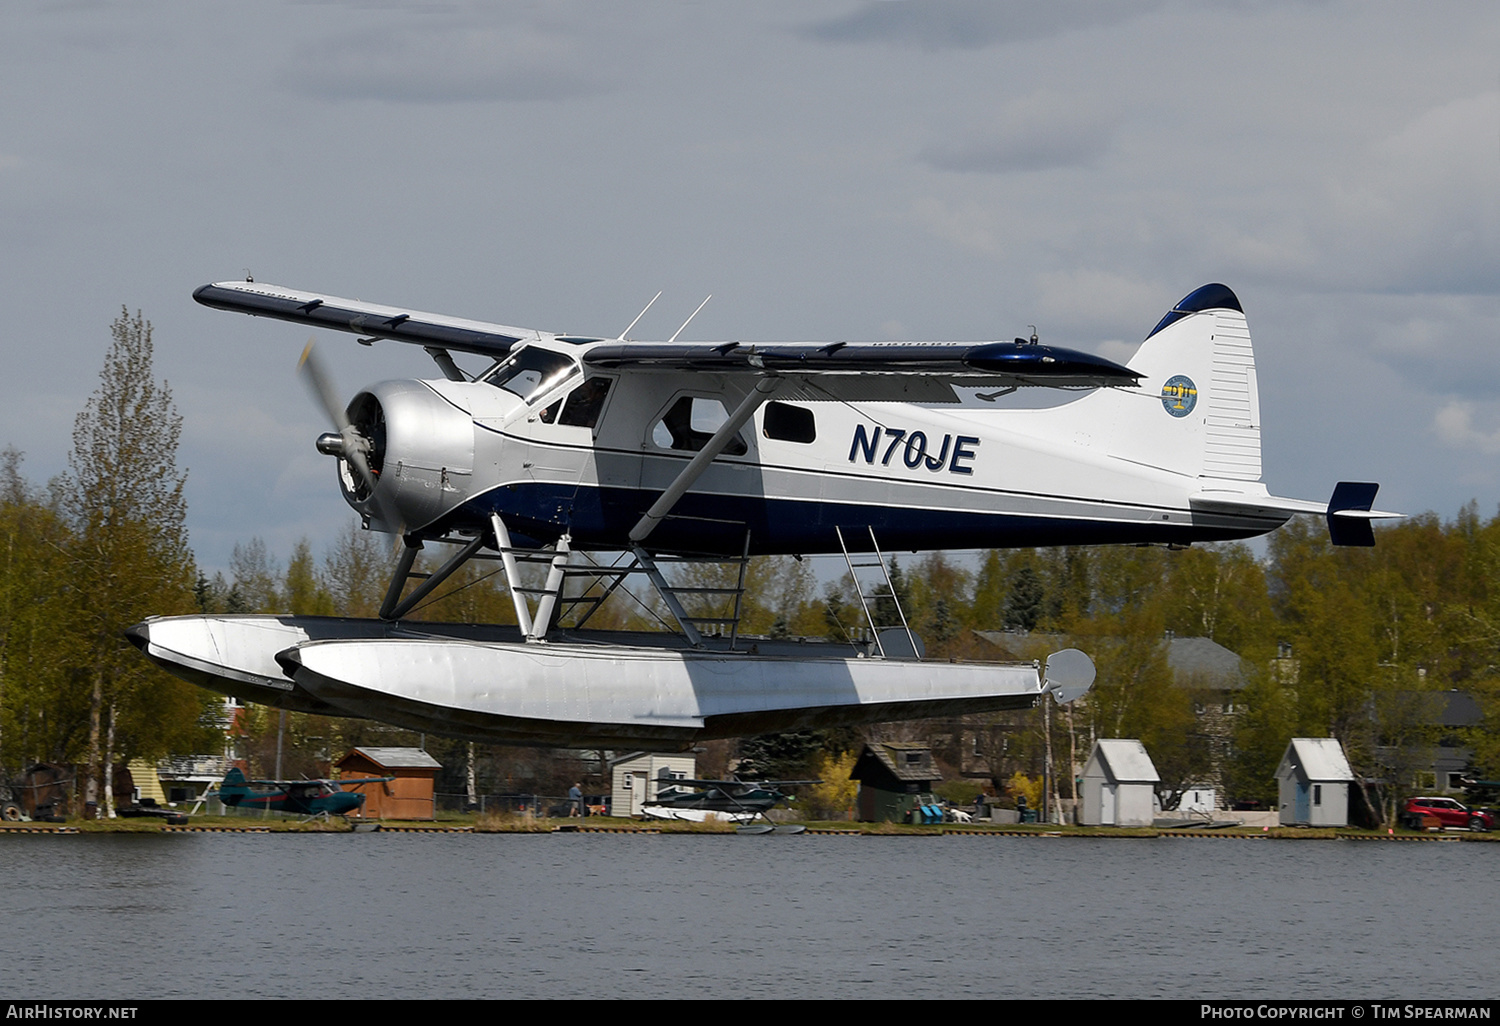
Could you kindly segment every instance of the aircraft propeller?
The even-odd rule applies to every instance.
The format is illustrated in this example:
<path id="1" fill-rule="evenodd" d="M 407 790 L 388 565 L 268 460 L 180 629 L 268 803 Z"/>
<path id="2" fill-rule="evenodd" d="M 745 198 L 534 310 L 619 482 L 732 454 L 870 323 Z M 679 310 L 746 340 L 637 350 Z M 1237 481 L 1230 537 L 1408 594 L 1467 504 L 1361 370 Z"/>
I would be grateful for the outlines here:
<path id="1" fill-rule="evenodd" d="M 337 430 L 319 436 L 315 444 L 319 452 L 337 456 L 347 461 L 367 495 L 376 505 L 381 520 L 398 536 L 404 533 L 404 523 L 398 512 L 377 489 L 378 477 L 370 462 L 371 443 L 349 419 L 346 409 L 338 400 L 338 393 L 322 360 L 317 356 L 314 338 L 310 338 L 297 364 L 299 373 Z"/>

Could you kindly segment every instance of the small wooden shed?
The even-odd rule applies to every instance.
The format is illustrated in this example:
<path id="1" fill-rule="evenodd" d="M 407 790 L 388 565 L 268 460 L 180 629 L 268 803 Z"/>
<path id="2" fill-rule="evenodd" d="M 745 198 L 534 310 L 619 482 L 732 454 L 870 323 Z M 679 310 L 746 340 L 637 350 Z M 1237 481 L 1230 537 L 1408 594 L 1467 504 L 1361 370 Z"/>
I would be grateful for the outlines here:
<path id="1" fill-rule="evenodd" d="M 358 785 L 344 789 L 365 794 L 367 799 L 359 814 L 365 818 L 411 820 L 435 820 L 435 786 L 442 765 L 426 752 L 417 748 L 391 747 L 357 747 L 334 764 L 344 778 L 395 777 L 388 783 Z"/>
<path id="2" fill-rule="evenodd" d="M 1142 742 L 1136 739 L 1098 739 L 1083 771 L 1082 798 L 1079 821 L 1083 825 L 1150 826 L 1154 818 L 1154 785 L 1161 780 Z"/>
<path id="3" fill-rule="evenodd" d="M 942 781 L 942 775 L 933 758 L 930 744 L 923 742 L 867 743 L 850 774 L 850 779 L 858 781 L 860 786 L 856 807 L 859 820 L 867 822 L 904 822 L 916 806 L 930 803 L 933 786 Z"/>
<path id="4" fill-rule="evenodd" d="M 1327 826 L 1346 826 L 1348 822 L 1349 788 L 1355 779 L 1340 742 L 1333 738 L 1295 738 L 1290 741 L 1276 772 L 1279 792 L 1279 822 L 1284 825 Z"/>

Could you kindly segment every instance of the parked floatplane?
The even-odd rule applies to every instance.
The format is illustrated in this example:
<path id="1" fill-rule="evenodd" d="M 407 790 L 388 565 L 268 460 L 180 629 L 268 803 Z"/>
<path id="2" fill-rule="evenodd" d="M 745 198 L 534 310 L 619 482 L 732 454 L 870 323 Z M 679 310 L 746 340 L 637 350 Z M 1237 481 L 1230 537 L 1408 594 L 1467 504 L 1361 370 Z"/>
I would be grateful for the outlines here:
<path id="1" fill-rule="evenodd" d="M 1259 402 L 1251 342 L 1238 298 L 1222 284 L 1200 287 L 1165 315 L 1128 365 L 1019 338 L 1011 342 L 681 343 L 564 335 L 433 315 L 245 281 L 202 286 L 194 298 L 208 306 L 423 346 L 443 378 L 379 382 L 342 407 L 314 360 L 303 364 L 337 429 L 316 440 L 320 452 L 336 457 L 341 491 L 368 528 L 400 536 L 403 545 L 378 619 L 233 615 L 151 618 L 129 632 L 146 656 L 184 679 L 242 698 L 293 710 L 368 717 L 418 730 L 484 742 L 677 749 L 707 738 L 1031 706 L 1045 693 L 1070 702 L 1092 686 L 1093 664 L 1075 649 L 1054 654 L 1044 665 L 926 662 L 902 614 L 875 624 L 868 596 L 888 582 L 882 551 L 1106 543 L 1185 544 L 1260 536 L 1300 513 L 1325 515 L 1336 544 L 1371 545 L 1375 484 L 1339 484 L 1328 504 L 1272 497 L 1261 483 Z M 761 554 L 843 554 L 862 594 L 867 640 L 849 647 L 739 637 L 737 613 L 746 559 Z M 501 561 L 519 626 L 438 625 L 404 618 L 459 568 L 474 558 Z M 589 631 L 587 616 L 630 575 L 645 576 L 675 621 L 679 634 Z M 710 589 L 673 586 L 667 563 L 704 558 L 740 563 L 739 587 L 722 589 L 734 610 L 703 617 L 692 603 Z M 437 542 L 453 552 L 433 574 L 412 573 L 419 550 Z M 1022 387 L 1076 391 L 1041 409 L 1013 398 Z M 458 367 L 454 352 L 489 361 L 476 375 Z M 523 563 L 543 564 L 546 582 L 528 587 Z"/>

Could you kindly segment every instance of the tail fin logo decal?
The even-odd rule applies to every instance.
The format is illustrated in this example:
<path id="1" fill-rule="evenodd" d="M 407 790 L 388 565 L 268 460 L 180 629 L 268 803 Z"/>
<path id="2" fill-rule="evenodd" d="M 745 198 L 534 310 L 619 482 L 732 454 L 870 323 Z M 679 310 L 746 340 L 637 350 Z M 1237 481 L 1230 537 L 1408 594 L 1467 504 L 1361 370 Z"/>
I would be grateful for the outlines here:
<path id="1" fill-rule="evenodd" d="M 1164 407 L 1169 414 L 1178 418 L 1184 417 L 1191 413 L 1197 402 L 1197 389 L 1192 379 L 1183 375 L 1177 375 L 1170 378 L 1162 387 L 1161 398 Z"/>

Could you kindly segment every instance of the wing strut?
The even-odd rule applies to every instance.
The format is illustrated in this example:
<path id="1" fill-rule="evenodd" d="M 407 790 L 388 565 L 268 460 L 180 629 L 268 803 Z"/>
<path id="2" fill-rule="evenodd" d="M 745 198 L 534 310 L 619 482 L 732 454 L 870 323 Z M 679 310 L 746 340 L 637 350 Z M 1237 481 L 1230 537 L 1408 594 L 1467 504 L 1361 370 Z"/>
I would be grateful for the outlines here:
<path id="1" fill-rule="evenodd" d="M 532 637 L 532 621 L 526 600 L 518 588 L 517 563 L 508 529 L 498 513 L 491 513 L 491 520 L 506 576 L 507 584 L 511 594 L 518 622 L 523 635 L 528 638 Z"/>
<path id="2" fill-rule="evenodd" d="M 771 397 L 784 383 L 785 379 L 773 376 L 760 377 L 733 413 L 695 455 L 631 530 L 628 538 L 633 545 L 638 546 L 646 539 L 733 438 L 761 405 Z"/>
<path id="3" fill-rule="evenodd" d="M 399 620 L 465 563 L 484 545 L 485 536 L 482 532 L 468 542 L 436 571 L 431 574 L 405 599 L 398 601 L 402 588 L 409 577 L 416 577 L 422 575 L 411 575 L 410 571 L 418 546 L 408 545 L 403 549 L 397 569 L 379 613 L 381 620 Z"/>

